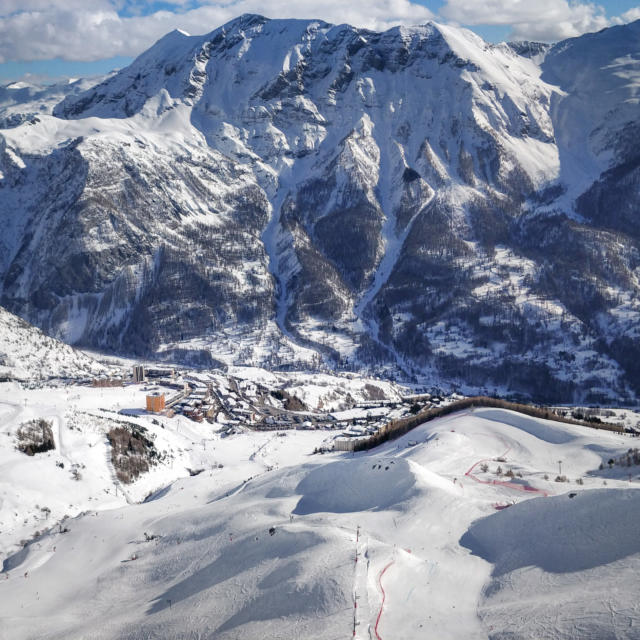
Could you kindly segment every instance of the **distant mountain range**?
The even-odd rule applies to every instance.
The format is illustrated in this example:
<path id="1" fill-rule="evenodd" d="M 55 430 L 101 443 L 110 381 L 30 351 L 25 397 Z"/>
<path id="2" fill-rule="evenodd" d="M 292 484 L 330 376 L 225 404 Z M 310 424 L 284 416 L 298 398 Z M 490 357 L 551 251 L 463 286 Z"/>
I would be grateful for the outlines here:
<path id="1" fill-rule="evenodd" d="M 640 21 L 548 46 L 532 43 L 490 45 L 468 30 L 433 24 L 375 32 L 317 21 L 273 20 L 246 14 L 207 35 L 168 34 L 126 68 L 92 87 L 85 81 L 42 90 L 17 83 L 0 91 L 0 304 L 69 344 L 208 366 L 218 361 L 277 367 L 336 367 L 363 370 L 471 391 L 507 391 L 551 402 L 636 402 L 640 393 Z"/>

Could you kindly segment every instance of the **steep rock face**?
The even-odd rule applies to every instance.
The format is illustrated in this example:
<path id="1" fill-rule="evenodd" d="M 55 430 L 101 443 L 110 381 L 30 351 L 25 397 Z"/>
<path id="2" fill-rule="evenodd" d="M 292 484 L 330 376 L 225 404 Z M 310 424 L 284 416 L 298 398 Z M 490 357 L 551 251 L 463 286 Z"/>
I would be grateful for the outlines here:
<path id="1" fill-rule="evenodd" d="M 81 94 L 66 96 L 50 117 L 3 132 L 0 150 L 0 216 L 9 233 L 2 238 L 2 303 L 68 342 L 210 362 L 215 359 L 275 366 L 328 361 L 334 366 L 361 367 L 481 388 L 505 387 L 551 400 L 629 398 L 640 391 L 633 344 L 640 322 L 638 300 L 637 153 L 631 141 L 637 124 L 638 23 L 546 47 L 528 43 L 491 46 L 470 32 L 432 24 L 377 33 L 315 21 L 268 20 L 259 16 L 244 16 L 203 37 L 169 33 L 128 67 Z M 605 104 L 595 99 L 600 86 L 610 87 Z"/>
<path id="2" fill-rule="evenodd" d="M 159 141 L 137 139 L 107 145 L 91 140 L 77 140 L 45 158 L 25 158 L 26 169 L 37 176 L 53 171 L 57 188 L 51 191 L 46 180 L 26 211 L 31 231 L 24 233 L 4 279 L 4 296 L 12 302 L 23 301 L 31 318 L 69 342 L 127 351 L 155 351 L 172 338 L 186 342 L 230 324 L 243 326 L 247 332 L 263 329 L 263 320 L 272 307 L 272 285 L 260 236 L 269 214 L 269 203 L 249 172 L 216 153 L 188 148 L 167 150 Z M 37 179 L 24 186 L 32 189 Z"/>

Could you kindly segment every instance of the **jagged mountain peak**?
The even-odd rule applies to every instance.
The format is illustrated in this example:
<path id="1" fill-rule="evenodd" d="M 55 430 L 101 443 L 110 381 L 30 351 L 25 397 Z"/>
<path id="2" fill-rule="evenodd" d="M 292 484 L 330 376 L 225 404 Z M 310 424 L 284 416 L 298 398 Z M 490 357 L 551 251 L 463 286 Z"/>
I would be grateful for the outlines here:
<path id="1" fill-rule="evenodd" d="M 470 31 L 448 27 L 431 22 L 413 27 L 398 26 L 381 33 L 345 25 L 331 25 L 319 20 L 270 19 L 254 14 L 245 14 L 203 36 L 190 36 L 178 30 L 168 33 L 127 67 L 108 80 L 81 95 L 68 97 L 57 106 L 54 113 L 57 117 L 79 119 L 87 116 L 126 118 L 140 112 L 147 100 L 164 90 L 174 99 L 192 104 L 209 78 L 217 74 L 221 63 L 253 70 L 236 73 L 235 81 L 250 85 L 255 93 L 259 91 L 261 79 L 279 73 L 292 73 L 296 66 L 348 66 L 347 73 L 395 71 L 434 59 L 458 69 L 478 70 L 484 65 L 483 58 L 492 53 L 492 47 Z M 486 68 L 487 73 L 492 76 L 496 69 L 495 61 Z M 210 68 L 209 61 L 212 57 L 217 63 Z"/>
<path id="2" fill-rule="evenodd" d="M 217 360 L 278 366 L 329 364 L 466 384 L 470 390 L 502 384 L 537 397 L 574 400 L 593 376 L 592 398 L 629 398 L 640 389 L 633 353 L 640 313 L 637 291 L 636 155 L 635 44 L 628 44 L 626 58 L 607 46 L 607 32 L 554 47 L 538 65 L 546 47 L 486 43 L 470 31 L 433 23 L 378 32 L 314 20 L 274 20 L 247 14 L 203 36 L 171 32 L 126 68 L 95 87 L 61 101 L 52 117 L 0 133 L 1 216 L 5 234 L 0 237 L 1 299 L 7 307 L 69 342 L 207 365 Z M 550 79 L 572 70 L 593 81 L 560 87 Z M 579 49 L 592 40 L 602 43 L 602 54 L 584 63 Z M 612 183 L 625 201 L 613 202 L 602 193 Z M 598 64 L 614 55 L 620 64 Z"/>

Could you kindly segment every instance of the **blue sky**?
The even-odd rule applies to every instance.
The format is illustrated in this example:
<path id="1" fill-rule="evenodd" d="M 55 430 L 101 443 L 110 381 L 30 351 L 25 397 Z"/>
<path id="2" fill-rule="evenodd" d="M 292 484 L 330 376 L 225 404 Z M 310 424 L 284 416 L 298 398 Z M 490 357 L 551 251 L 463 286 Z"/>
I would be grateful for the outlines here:
<path id="1" fill-rule="evenodd" d="M 260 13 L 272 17 L 322 18 L 330 22 L 350 24 L 380 30 L 399 23 L 414 24 L 432 20 L 469 27 L 488 41 L 495 42 L 510 39 L 527 39 L 551 42 L 640 18 L 640 0 L 606 0 L 596 3 L 585 0 L 351 0 L 347 3 L 342 0 L 257 0 L 167 0 L 160 1 L 131 0 L 0 0 L 0 83 L 31 77 L 35 80 L 97 75 L 125 66 L 165 33 L 177 27 L 194 34 L 206 33 L 244 12 Z"/>

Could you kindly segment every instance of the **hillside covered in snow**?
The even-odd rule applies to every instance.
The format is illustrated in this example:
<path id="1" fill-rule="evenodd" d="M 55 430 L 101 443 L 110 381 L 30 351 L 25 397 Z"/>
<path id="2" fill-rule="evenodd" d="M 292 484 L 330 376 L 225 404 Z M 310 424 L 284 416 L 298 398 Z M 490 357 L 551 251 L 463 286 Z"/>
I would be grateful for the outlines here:
<path id="1" fill-rule="evenodd" d="M 491 638 L 566 639 L 637 638 L 637 607 L 639 467 L 608 468 L 607 460 L 624 454 L 636 442 L 629 436 L 537 419 L 498 409 L 477 409 L 438 419 L 368 453 L 312 455 L 312 449 L 329 436 L 326 432 L 242 433 L 224 437 L 210 433 L 200 444 L 200 428 L 170 421 L 164 429 L 141 417 L 159 449 L 171 449 L 176 467 L 197 456 L 203 470 L 196 476 L 170 481 L 173 467 L 161 462 L 146 479 L 117 490 L 111 481 L 100 442 L 103 427 L 86 393 L 74 402 L 82 418 L 56 420 L 56 452 L 10 458 L 4 445 L 2 467 L 23 480 L 10 485 L 0 477 L 0 528 L 16 527 L 39 490 L 39 533 L 20 550 L 4 549 L 0 584 L 0 639 L 73 638 L 118 639 L 203 637 L 221 639 L 331 638 L 335 637 L 470 640 Z M 4 425 L 28 418 L 27 411 L 43 416 L 51 397 L 31 391 L 28 410 L 0 403 Z M 83 463 L 80 480 L 52 463 L 55 459 Z M 66 495 L 80 508 L 57 525 Z M 161 479 L 167 483 L 141 503 L 127 505 Z M 124 392 L 104 389 L 106 395 Z"/>
<path id="2" fill-rule="evenodd" d="M 56 107 L 20 121 L 20 100 L 31 115 L 35 92 L 7 86 L 0 97 L 12 110 L 0 133 L 0 299 L 6 308 L 70 344 L 203 366 L 223 363 L 278 367 L 362 369 L 432 383 L 439 381 L 466 390 L 503 390 L 553 402 L 634 402 L 640 392 L 638 207 L 638 108 L 640 21 L 544 47 L 533 44 L 490 45 L 469 31 L 432 23 L 380 33 L 317 21 L 273 20 L 247 14 L 202 37 L 170 32 L 126 68 L 94 86 L 65 88 Z"/>
<path id="3" fill-rule="evenodd" d="M 44 381 L 54 379 L 70 379 L 85 378 L 106 373 L 107 368 L 82 352 L 46 335 L 40 330 L 0 307 L 0 380 Z"/>

